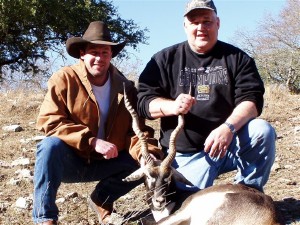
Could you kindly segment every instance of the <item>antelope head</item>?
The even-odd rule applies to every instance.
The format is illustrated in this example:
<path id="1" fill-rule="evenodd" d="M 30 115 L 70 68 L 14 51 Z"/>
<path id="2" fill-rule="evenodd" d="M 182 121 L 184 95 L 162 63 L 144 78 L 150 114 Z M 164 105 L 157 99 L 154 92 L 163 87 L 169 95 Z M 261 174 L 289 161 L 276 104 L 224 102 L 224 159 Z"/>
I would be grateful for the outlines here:
<path id="1" fill-rule="evenodd" d="M 178 124 L 176 128 L 172 133 L 170 138 L 169 147 L 169 153 L 163 161 L 158 160 L 154 160 L 151 156 L 149 152 L 146 138 L 142 132 L 139 127 L 139 122 L 138 116 L 128 100 L 124 85 L 124 102 L 127 109 L 132 117 L 132 127 L 135 133 L 138 137 L 141 143 L 142 156 L 145 162 L 145 165 L 141 165 L 140 169 L 134 172 L 123 180 L 127 182 L 134 181 L 140 179 L 144 177 L 144 182 L 146 187 L 148 203 L 149 203 L 152 211 L 164 211 L 168 203 L 167 196 L 170 195 L 169 190 L 171 183 L 172 179 L 193 186 L 184 176 L 171 166 L 176 154 L 175 140 L 178 134 L 182 129 L 184 125 L 184 119 L 183 115 L 179 115 L 178 120 Z"/>

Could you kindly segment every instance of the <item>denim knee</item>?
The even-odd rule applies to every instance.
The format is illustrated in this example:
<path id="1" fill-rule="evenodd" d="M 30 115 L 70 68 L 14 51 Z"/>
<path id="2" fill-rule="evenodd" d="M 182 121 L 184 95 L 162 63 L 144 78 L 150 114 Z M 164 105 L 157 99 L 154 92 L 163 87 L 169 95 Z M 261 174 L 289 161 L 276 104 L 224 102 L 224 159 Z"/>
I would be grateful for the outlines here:
<path id="1" fill-rule="evenodd" d="M 251 121 L 249 125 L 249 132 L 251 139 L 252 137 L 252 142 L 253 146 L 259 145 L 263 148 L 259 148 L 261 152 L 260 153 L 260 154 L 264 154 L 269 156 L 269 160 L 272 161 L 275 159 L 275 148 L 276 134 L 275 130 L 271 125 L 271 124 L 264 120 L 260 119 L 256 119 L 252 121 Z"/>
<path id="2" fill-rule="evenodd" d="M 54 159 L 60 156 L 62 154 L 57 154 L 60 153 L 60 149 L 63 149 L 63 146 L 67 145 L 59 138 L 52 136 L 50 136 L 45 138 L 39 143 L 38 142 L 36 156 L 37 160 L 41 157 L 43 157 L 44 160 L 52 158 L 53 159 L 54 157 Z"/>
<path id="3" fill-rule="evenodd" d="M 249 122 L 249 130 L 250 136 L 254 137 L 268 141 L 273 141 L 273 143 L 276 139 L 276 134 L 275 130 L 271 125 L 271 124 L 266 121 L 262 119 L 255 119 Z"/>
<path id="4" fill-rule="evenodd" d="M 268 161 L 273 161 L 275 157 L 275 148 L 276 134 L 275 130 L 271 125 L 271 124 L 264 120 L 260 119 L 254 119 L 249 122 L 249 124 L 243 128 L 239 134 L 239 138 L 240 148 L 241 148 L 238 152 L 238 156 L 246 155 L 255 161 L 257 160 L 255 155 L 258 154 L 263 157 L 268 156 Z"/>

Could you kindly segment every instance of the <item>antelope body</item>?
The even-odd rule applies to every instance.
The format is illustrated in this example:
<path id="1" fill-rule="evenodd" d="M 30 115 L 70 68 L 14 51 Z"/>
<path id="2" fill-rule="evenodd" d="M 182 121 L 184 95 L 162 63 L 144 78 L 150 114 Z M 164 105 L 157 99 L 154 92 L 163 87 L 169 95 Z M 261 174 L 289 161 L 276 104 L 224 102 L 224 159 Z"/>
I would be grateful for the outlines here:
<path id="1" fill-rule="evenodd" d="M 176 154 L 175 141 L 178 134 L 184 125 L 184 119 L 183 115 L 178 115 L 178 125 L 172 133 L 170 137 L 169 148 L 169 155 L 162 161 L 154 161 L 148 152 L 146 139 L 140 130 L 138 124 L 138 118 L 136 113 L 128 101 L 124 86 L 124 102 L 133 119 L 133 130 L 139 138 L 142 144 L 141 148 L 142 152 L 142 156 L 147 164 L 124 179 L 127 183 L 144 177 L 147 193 L 150 194 L 150 207 L 156 221 L 155 223 L 147 222 L 146 225 L 283 225 L 282 219 L 271 197 L 255 189 L 239 184 L 232 184 L 216 185 L 197 192 L 187 198 L 176 212 L 170 215 L 170 213 L 174 204 L 167 204 L 167 197 L 170 193 L 169 190 L 172 179 L 182 182 L 188 185 L 192 185 L 186 178 L 171 166 Z"/>
<path id="2" fill-rule="evenodd" d="M 216 185 L 197 192 L 186 199 L 181 208 L 171 215 L 153 224 L 162 225 L 282 225 L 284 224 L 280 215 L 276 208 L 272 198 L 255 189 L 239 184 L 225 184 L 223 185 Z"/>

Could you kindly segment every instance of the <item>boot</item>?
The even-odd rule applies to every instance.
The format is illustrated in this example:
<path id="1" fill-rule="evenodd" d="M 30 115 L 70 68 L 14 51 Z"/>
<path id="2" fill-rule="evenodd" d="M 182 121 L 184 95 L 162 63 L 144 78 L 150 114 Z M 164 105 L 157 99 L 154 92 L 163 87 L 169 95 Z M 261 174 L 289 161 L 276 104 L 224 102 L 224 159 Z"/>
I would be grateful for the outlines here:
<path id="1" fill-rule="evenodd" d="M 113 204 L 107 203 L 100 203 L 100 202 L 96 200 L 94 193 L 95 194 L 94 192 L 93 192 L 88 200 L 89 205 L 91 208 L 96 214 L 101 225 L 108 225 L 112 224 L 111 221 L 111 216 L 113 209 Z"/>

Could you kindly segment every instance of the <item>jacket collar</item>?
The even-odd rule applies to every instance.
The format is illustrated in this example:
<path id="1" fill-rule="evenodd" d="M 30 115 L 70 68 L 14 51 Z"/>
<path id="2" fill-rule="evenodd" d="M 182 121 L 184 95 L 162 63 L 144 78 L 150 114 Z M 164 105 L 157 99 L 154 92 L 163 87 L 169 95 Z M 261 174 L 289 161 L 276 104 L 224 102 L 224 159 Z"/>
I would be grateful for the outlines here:
<path id="1" fill-rule="evenodd" d="M 116 96 L 118 96 L 118 103 L 119 103 L 123 95 L 123 82 L 127 83 L 128 81 L 125 77 L 116 67 L 111 64 L 110 65 L 109 70 L 110 74 L 111 84 L 111 90 L 110 97 L 111 95 L 110 105 L 115 97 Z M 95 97 L 92 91 L 92 87 L 88 79 L 88 73 L 84 64 L 83 60 L 79 60 L 79 62 L 71 67 L 76 73 L 79 78 L 92 99 L 94 100 L 92 101 L 96 101 Z"/>

